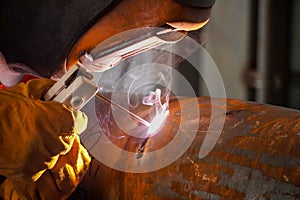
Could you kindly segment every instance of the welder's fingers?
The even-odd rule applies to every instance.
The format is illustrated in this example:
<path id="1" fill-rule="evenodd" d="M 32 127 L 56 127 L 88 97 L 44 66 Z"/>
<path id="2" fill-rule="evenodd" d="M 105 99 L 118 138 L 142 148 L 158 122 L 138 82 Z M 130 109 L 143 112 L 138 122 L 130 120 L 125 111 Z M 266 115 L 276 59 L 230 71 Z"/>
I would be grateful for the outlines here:
<path id="1" fill-rule="evenodd" d="M 21 83 L 15 86 L 14 85 L 14 90 L 19 94 L 32 99 L 42 99 L 44 94 L 48 91 L 55 82 L 54 80 L 44 78 L 40 78 L 38 79 L 34 79 L 30 80 L 26 83 Z"/>
<path id="2" fill-rule="evenodd" d="M 60 156 L 56 164 L 51 170 L 53 176 L 60 191 L 74 191 L 74 190 L 81 180 L 82 180 L 83 176 L 88 168 L 91 159 L 87 151 L 80 143 L 79 136 L 77 135 L 76 134 L 73 145 L 71 149 L 66 155 Z M 63 180 L 61 177 L 63 173 Z"/>
<path id="3" fill-rule="evenodd" d="M 21 89 L 26 90 L 28 90 L 22 94 L 24 94 L 28 97 L 32 98 L 36 98 L 38 100 L 42 99 L 44 94 L 46 93 L 55 82 L 55 81 L 48 79 L 35 79 L 28 81 L 27 86 L 27 87 Z M 69 108 L 68 107 L 67 112 L 71 112 L 73 116 L 72 116 L 74 123 L 74 125 L 72 121 L 68 120 L 63 124 L 66 127 L 63 129 L 66 129 L 65 132 L 69 132 L 70 130 L 69 131 L 70 128 L 78 134 L 79 134 L 85 130 L 87 126 L 87 116 L 83 113 L 79 111 L 74 112 Z M 52 102 L 48 102 L 46 103 L 53 104 L 53 102 Z M 69 123 L 67 122 L 71 122 L 71 124 Z"/>
<path id="4" fill-rule="evenodd" d="M 80 143 L 78 135 L 76 136 L 72 147 L 70 151 L 66 155 L 60 156 L 55 166 L 50 170 L 46 170 L 43 174 L 38 180 L 34 182 L 30 181 L 22 181 L 10 178 L 7 178 L 4 182 L 0 187 L 0 196 L 5 199 L 33 199 L 31 200 L 40 199 L 44 200 L 49 199 L 49 200 L 56 199 L 66 199 L 75 189 L 82 179 L 84 175 L 88 168 L 90 162 L 90 158 L 87 152 L 84 148 Z"/>
<path id="5" fill-rule="evenodd" d="M 83 132 L 85 129 L 86 131 L 88 120 L 87 115 L 86 117 L 85 113 L 79 111 L 75 111 L 77 112 L 74 112 L 74 117 L 75 123 L 77 134 L 79 134 Z"/>
<path id="6" fill-rule="evenodd" d="M 37 110 L 42 109 L 40 110 L 49 109 L 47 115 L 42 118 L 39 125 L 42 125 L 42 129 L 37 131 L 40 133 L 41 143 L 36 143 L 37 148 L 31 156 L 27 158 L 26 163 L 27 168 L 32 169 L 29 174 L 33 174 L 32 176 L 32 180 L 37 180 L 43 173 L 44 169 L 52 169 L 60 158 L 60 156 L 68 154 L 74 145 L 75 139 L 78 144 L 78 135 L 86 129 L 88 120 L 86 115 L 80 111 L 74 112 L 68 108 L 63 105 L 56 102 L 43 102 L 43 104 L 35 106 Z M 32 167 L 31 168 L 31 163 L 34 163 Z M 42 165 L 38 165 L 39 162 Z M 42 112 L 37 112 L 40 114 Z"/>
<path id="7" fill-rule="evenodd" d="M 37 180 L 46 169 L 50 169 L 55 165 L 59 155 L 63 155 L 69 152 L 73 144 L 74 139 L 77 132 L 75 118 L 73 112 L 62 104 L 55 102 L 46 102 L 38 100 L 25 100 L 15 97 L 2 102 L 0 106 L 0 113 L 4 114 L 0 120 L 0 129 L 2 130 L 0 137 L 2 142 L 0 148 L 0 174 L 9 177 L 17 178 L 22 180 L 27 179 Z M 9 97 L 5 95 L 4 99 Z M 84 125 L 85 121 L 82 122 Z"/>
<path id="8" fill-rule="evenodd" d="M 31 81 L 27 84 L 22 84 L 0 91 L 0 111 L 1 115 L 0 122 L 0 131 L 1 129 L 0 139 L 1 143 L 0 148 L 0 174 L 8 177 L 17 178 L 21 180 L 30 179 L 36 181 L 43 173 L 47 169 L 51 169 L 56 163 L 59 156 L 67 154 L 70 150 L 77 135 L 83 131 L 87 125 L 87 117 L 81 112 L 74 113 L 71 109 L 60 103 L 52 101 L 43 101 L 38 98 L 31 98 L 31 89 L 35 88 L 38 92 L 34 94 L 37 97 L 43 93 L 43 88 L 51 86 L 51 81 L 42 81 L 42 86 L 36 86 L 34 81 Z"/>

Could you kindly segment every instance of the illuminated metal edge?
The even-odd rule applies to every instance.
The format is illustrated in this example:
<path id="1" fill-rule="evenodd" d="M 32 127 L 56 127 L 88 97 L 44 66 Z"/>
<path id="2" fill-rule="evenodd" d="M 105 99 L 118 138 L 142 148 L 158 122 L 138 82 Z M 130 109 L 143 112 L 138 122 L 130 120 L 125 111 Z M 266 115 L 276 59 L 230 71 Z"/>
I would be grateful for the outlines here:
<path id="1" fill-rule="evenodd" d="M 89 71 L 99 72 L 107 70 L 115 66 L 125 59 L 136 55 L 164 44 L 174 43 L 179 41 L 185 37 L 185 34 L 176 29 L 163 29 L 159 28 L 158 30 L 151 31 L 150 33 L 130 40 L 125 42 L 121 42 L 113 46 L 106 49 L 105 47 L 99 50 L 94 50 L 98 47 L 91 51 L 99 51 L 99 53 L 94 53 L 94 57 L 91 53 L 86 53 L 80 57 L 80 63 L 86 67 Z M 172 36 L 173 33 L 178 34 L 176 38 Z M 167 40 L 162 38 L 169 38 Z"/>

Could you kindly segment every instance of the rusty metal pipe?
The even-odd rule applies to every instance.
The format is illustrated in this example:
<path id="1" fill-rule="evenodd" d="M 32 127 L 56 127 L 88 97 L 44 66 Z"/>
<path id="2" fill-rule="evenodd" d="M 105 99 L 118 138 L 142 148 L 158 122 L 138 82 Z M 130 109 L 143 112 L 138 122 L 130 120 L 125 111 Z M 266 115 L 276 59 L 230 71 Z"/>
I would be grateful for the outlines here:
<path id="1" fill-rule="evenodd" d="M 209 125 L 212 107 L 210 98 L 200 97 L 197 102 L 201 113 L 197 135 L 188 149 L 179 159 L 166 167 L 153 172 L 136 174 L 123 172 L 107 167 L 94 159 L 87 175 L 74 195 L 78 195 L 84 191 L 87 199 L 198 199 L 272 199 L 300 199 L 300 112 L 296 110 L 244 101 L 219 99 L 220 103 L 216 108 L 221 108 L 223 102 L 227 102 L 226 121 L 221 135 L 216 145 L 210 153 L 201 160 L 197 155 Z M 183 120 L 180 116 L 180 106 L 177 100 L 170 100 L 170 115 L 160 134 L 147 140 L 144 150 L 144 154 L 165 145 L 171 140 L 174 135 L 173 128 Z M 126 143 L 118 143 L 124 150 L 135 151 L 135 142 L 140 143 L 146 141 L 128 137 Z M 195 109 L 189 106 L 190 99 L 181 100 L 189 109 Z M 147 159 L 143 157 L 139 159 Z"/>

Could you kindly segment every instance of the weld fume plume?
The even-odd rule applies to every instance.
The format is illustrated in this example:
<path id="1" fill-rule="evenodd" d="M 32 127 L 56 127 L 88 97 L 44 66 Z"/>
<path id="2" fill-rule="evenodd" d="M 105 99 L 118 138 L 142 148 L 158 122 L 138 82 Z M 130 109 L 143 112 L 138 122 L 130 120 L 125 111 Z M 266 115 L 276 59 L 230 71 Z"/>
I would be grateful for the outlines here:
<path id="1" fill-rule="evenodd" d="M 136 114 L 135 112 L 139 107 L 144 105 L 143 100 L 150 92 L 159 89 L 161 92 L 161 101 L 168 106 L 169 96 L 171 93 L 171 85 L 173 80 L 172 75 L 172 70 L 184 59 L 179 56 L 172 53 L 172 48 L 178 48 L 178 46 L 170 44 L 165 44 L 158 48 L 148 50 L 133 57 L 130 57 L 124 60 L 116 66 L 111 69 L 101 73 L 101 77 L 98 83 L 100 93 L 107 98 L 109 98 L 114 102 Z M 104 42 L 95 48 L 90 54 L 97 58 L 97 53 L 101 52 L 101 51 L 117 44 L 121 44 L 144 31 L 146 33 L 148 29 L 141 30 L 124 33 L 125 35 L 120 34 Z M 105 130 L 106 135 L 116 138 L 123 138 L 119 135 L 115 136 L 103 121 L 113 120 L 121 122 L 120 125 L 128 126 L 126 120 L 118 119 L 110 119 L 114 115 L 111 109 L 109 113 L 101 114 L 102 118 L 99 122 L 101 127 Z M 186 49 L 181 49 L 189 54 L 191 54 L 195 50 L 194 46 L 189 45 L 185 45 Z M 131 128 L 123 129 L 126 130 L 133 130 L 134 124 L 135 122 L 128 118 L 129 122 L 133 124 Z M 116 94 L 126 94 L 124 95 L 114 95 Z M 118 96 L 112 100 L 113 96 Z M 162 66 L 167 66 L 164 68 L 160 67 Z M 139 137 L 135 133 L 134 136 Z M 166 108 L 162 110 L 168 110 Z M 151 116 L 153 120 L 155 118 Z"/>
<path id="2" fill-rule="evenodd" d="M 156 67 L 157 63 L 161 65 L 172 66 L 172 55 L 168 52 L 161 50 L 154 49 L 130 58 L 123 61 L 117 66 L 112 69 L 102 73 L 101 79 L 99 82 L 99 92 L 107 98 L 111 98 L 108 94 L 126 94 L 112 100 L 121 106 L 128 109 L 134 113 L 136 108 L 143 105 L 143 99 L 152 91 L 154 91 L 158 88 L 161 92 L 161 98 L 164 102 L 168 101 L 169 97 L 172 80 L 171 68 L 159 69 Z M 119 135 L 115 136 L 103 121 L 106 120 L 106 124 L 111 118 L 111 111 L 106 113 L 106 118 L 102 112 L 101 114 L 102 118 L 99 122 L 101 127 L 107 136 L 109 136 L 113 139 L 122 139 L 123 137 Z M 137 137 L 140 135 L 145 138 L 145 133 L 141 134 L 137 130 L 137 134 L 133 133 L 129 133 Z"/>

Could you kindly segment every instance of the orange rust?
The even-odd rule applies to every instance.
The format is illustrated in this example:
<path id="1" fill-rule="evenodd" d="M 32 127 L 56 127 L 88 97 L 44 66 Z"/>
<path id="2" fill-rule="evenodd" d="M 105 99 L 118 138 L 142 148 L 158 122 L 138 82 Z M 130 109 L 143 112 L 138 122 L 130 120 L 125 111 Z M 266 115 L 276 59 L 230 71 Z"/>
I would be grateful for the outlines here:
<path id="1" fill-rule="evenodd" d="M 80 185 L 80 189 L 86 190 L 89 199 L 103 198 L 108 199 L 210 199 L 253 199 L 261 197 L 270 198 L 286 198 L 295 199 L 300 198 L 300 144 L 299 140 L 300 126 L 300 111 L 279 107 L 236 100 L 225 100 L 228 104 L 226 121 L 219 141 L 211 152 L 203 159 L 198 159 L 198 153 L 210 121 L 211 107 L 209 98 L 198 98 L 201 115 L 199 122 L 199 128 L 195 139 L 186 152 L 177 160 L 166 167 L 153 172 L 137 174 L 116 171 L 94 160 L 90 171 L 92 175 L 88 174 Z M 178 100 L 170 101 L 171 115 L 160 135 L 173 135 L 171 127 L 175 123 L 180 123 L 180 117 L 175 114 L 178 110 Z M 161 143 L 154 137 L 149 139 L 147 149 L 156 149 L 156 143 Z M 189 105 L 190 99 L 185 99 L 181 103 Z M 273 140 L 272 149 L 269 143 Z M 98 173 L 94 172 L 98 166 Z M 166 137 L 168 142 L 171 137 Z M 216 108 L 223 106 L 219 104 Z"/>

